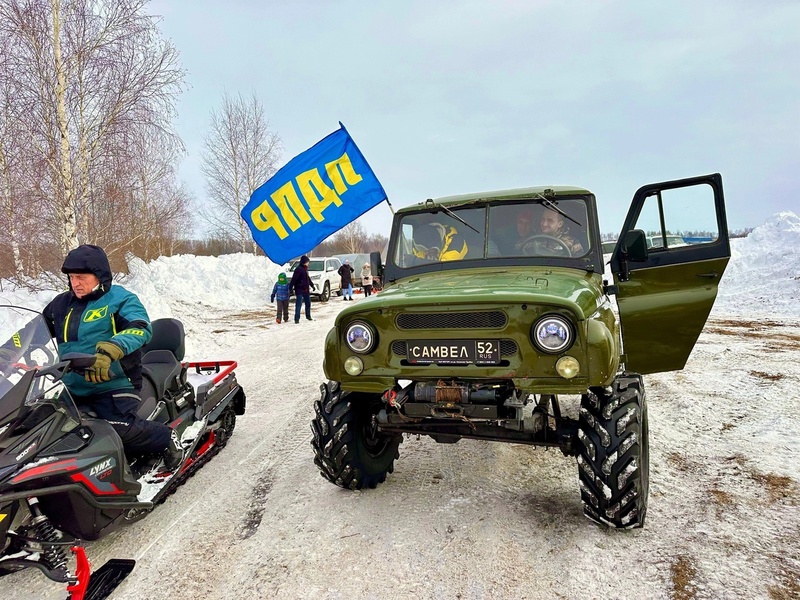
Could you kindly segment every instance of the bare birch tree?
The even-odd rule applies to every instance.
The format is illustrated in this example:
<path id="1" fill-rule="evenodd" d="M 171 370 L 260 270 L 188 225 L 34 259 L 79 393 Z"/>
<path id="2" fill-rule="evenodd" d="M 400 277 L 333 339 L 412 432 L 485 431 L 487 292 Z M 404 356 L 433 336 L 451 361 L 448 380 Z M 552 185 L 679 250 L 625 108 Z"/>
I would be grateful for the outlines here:
<path id="1" fill-rule="evenodd" d="M 362 246 L 367 236 L 364 226 L 359 221 L 353 221 L 346 225 L 335 234 L 334 239 L 337 245 L 343 248 L 343 253 L 353 254 L 362 252 Z"/>
<path id="2" fill-rule="evenodd" d="M 144 11 L 149 0 L 0 0 L 0 37 L 7 41 L 9 72 L 19 86 L 18 104 L 25 109 L 32 142 L 49 167 L 51 193 L 40 198 L 59 225 L 58 237 L 62 252 L 77 246 L 90 218 L 87 205 L 92 190 L 93 170 L 110 146 L 109 140 L 123 130 L 143 125 L 172 135 L 171 126 L 176 98 L 182 87 L 184 71 L 179 67 L 177 50 L 160 36 L 156 19 Z"/>
<path id="3" fill-rule="evenodd" d="M 281 141 L 277 133 L 271 131 L 263 106 L 253 92 L 250 97 L 223 95 L 221 108 L 211 111 L 211 129 L 205 138 L 201 169 L 205 178 L 208 203 L 201 213 L 202 217 L 211 227 L 215 235 L 235 240 L 244 253 L 250 245 L 252 253 L 256 253 L 256 246 L 245 223 L 240 217 L 240 213 L 253 191 L 267 180 L 275 171 L 282 150 Z"/>

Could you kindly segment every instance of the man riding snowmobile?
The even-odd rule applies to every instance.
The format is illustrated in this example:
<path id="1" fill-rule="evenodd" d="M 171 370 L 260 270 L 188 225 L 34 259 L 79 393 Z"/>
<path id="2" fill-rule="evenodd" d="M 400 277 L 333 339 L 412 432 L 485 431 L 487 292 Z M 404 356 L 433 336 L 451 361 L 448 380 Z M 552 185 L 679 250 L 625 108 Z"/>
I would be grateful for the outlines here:
<path id="1" fill-rule="evenodd" d="M 142 384 L 141 349 L 153 336 L 148 314 L 137 296 L 123 287 L 113 283 L 109 260 L 101 247 L 85 244 L 69 252 L 61 269 L 69 278 L 69 290 L 57 296 L 42 311 L 51 334 L 58 344 L 59 357 L 71 352 L 95 354 L 95 362 L 82 376 L 74 371 L 65 375 L 64 382 L 79 407 L 88 409 L 109 422 L 119 434 L 127 455 L 163 454 L 165 470 L 172 471 L 183 459 L 183 449 L 174 431 L 165 424 L 146 420 L 136 415 L 141 402 L 138 393 Z"/>

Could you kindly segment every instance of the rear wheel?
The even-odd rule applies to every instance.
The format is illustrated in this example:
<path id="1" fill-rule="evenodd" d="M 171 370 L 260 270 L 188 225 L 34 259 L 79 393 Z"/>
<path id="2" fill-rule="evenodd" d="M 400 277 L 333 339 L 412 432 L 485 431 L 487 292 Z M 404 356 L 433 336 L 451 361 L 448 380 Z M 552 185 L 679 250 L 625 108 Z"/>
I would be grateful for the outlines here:
<path id="1" fill-rule="evenodd" d="M 593 388 L 582 398 L 578 434 L 581 443 L 578 458 L 580 487 L 585 516 L 596 523 L 616 528 L 643 527 L 646 515 L 649 487 L 649 438 L 646 403 L 642 379 L 637 375 L 625 375 L 616 379 L 610 388 Z"/>
<path id="2" fill-rule="evenodd" d="M 323 290 L 320 296 L 321 301 L 326 302 L 330 299 L 330 282 L 326 281 L 323 287 Z"/>
<path id="3" fill-rule="evenodd" d="M 374 488 L 385 480 L 387 474 L 393 472 L 394 460 L 399 457 L 399 445 L 402 441 L 402 435 L 388 435 L 378 430 L 377 413 L 383 406 L 380 395 L 348 392 L 342 392 L 338 382 L 327 382 L 321 386 L 321 398 L 314 403 L 316 416 L 311 425 L 313 438 L 311 442 L 315 456 L 314 461 L 323 476 L 336 485 L 350 489 Z"/>

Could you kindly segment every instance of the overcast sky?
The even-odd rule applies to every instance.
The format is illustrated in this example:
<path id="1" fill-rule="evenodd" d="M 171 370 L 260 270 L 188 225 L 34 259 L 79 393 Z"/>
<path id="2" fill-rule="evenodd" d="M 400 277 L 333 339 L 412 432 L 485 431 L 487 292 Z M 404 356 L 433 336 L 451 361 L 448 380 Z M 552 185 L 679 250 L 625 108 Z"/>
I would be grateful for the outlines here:
<path id="1" fill-rule="evenodd" d="M 281 165 L 345 123 L 396 207 L 443 195 L 550 184 L 578 185 L 596 193 L 602 232 L 618 232 L 634 191 L 643 184 L 715 172 L 723 174 L 730 228 L 756 227 L 777 211 L 800 209 L 800 1 L 683 2 L 455 0 L 374 2 L 363 0 L 336 1 L 160 0 L 151 3 L 150 12 L 163 16 L 162 31 L 180 51 L 189 87 L 180 100 L 177 127 L 188 152 L 180 174 L 200 201 L 205 193 L 198 161 L 211 110 L 220 106 L 222 93 L 256 93 L 284 146 Z M 361 220 L 370 232 L 388 234 L 390 211 L 383 202 Z"/>

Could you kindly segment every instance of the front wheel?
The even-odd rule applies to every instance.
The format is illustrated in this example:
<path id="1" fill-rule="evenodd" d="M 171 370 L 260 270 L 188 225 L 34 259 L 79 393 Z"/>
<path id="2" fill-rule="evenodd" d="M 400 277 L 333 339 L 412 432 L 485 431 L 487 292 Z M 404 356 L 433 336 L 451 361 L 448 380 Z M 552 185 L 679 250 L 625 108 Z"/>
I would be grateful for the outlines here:
<path id="1" fill-rule="evenodd" d="M 378 484 L 384 482 L 387 474 L 393 472 L 394 460 L 399 457 L 399 445 L 402 441 L 402 435 L 389 435 L 378 430 L 377 413 L 383 406 L 380 395 L 342 391 L 338 382 L 328 382 L 321 385 L 321 396 L 314 405 L 316 415 L 311 424 L 313 438 L 311 442 L 315 456 L 314 461 L 320 470 L 322 476 L 338 486 L 349 489 L 375 488 Z"/>
<path id="2" fill-rule="evenodd" d="M 627 374 L 616 379 L 610 388 L 592 388 L 581 400 L 578 437 L 581 443 L 578 458 L 580 487 L 585 516 L 596 523 L 616 528 L 628 528 L 643 527 L 646 515 L 649 487 L 649 439 L 647 412 L 643 383 L 640 376 Z"/>
<path id="3" fill-rule="evenodd" d="M 321 301 L 326 302 L 330 299 L 330 282 L 326 281 L 324 285 L 323 290 L 320 296 Z"/>

